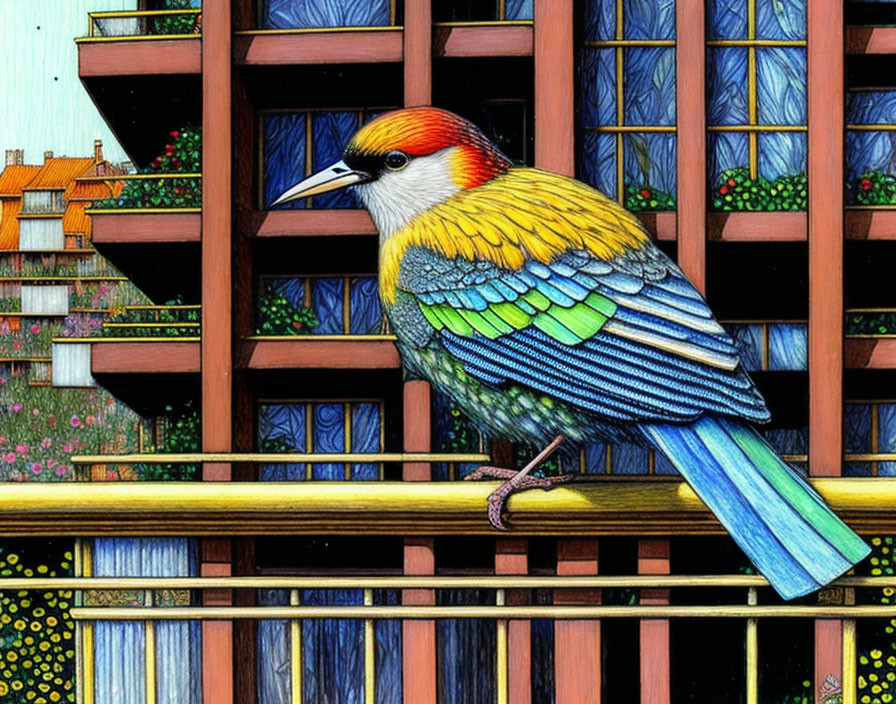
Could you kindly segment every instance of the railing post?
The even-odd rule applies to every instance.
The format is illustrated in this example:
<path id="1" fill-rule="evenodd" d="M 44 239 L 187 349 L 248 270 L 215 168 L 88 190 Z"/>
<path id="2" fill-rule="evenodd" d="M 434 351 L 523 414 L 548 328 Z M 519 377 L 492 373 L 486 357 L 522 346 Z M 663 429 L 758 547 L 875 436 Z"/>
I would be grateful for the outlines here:
<path id="1" fill-rule="evenodd" d="M 573 17 L 573 0 L 534 0 L 534 64 L 535 166 L 572 177 L 575 173 L 575 139 Z"/>
<path id="2" fill-rule="evenodd" d="M 431 0 L 405 0 L 404 13 L 403 47 L 404 51 L 404 107 L 426 106 L 431 104 L 432 96 L 432 37 Z"/>
<path id="3" fill-rule="evenodd" d="M 639 621 L 640 641 L 640 678 L 641 704 L 668 704 L 671 700 L 670 662 L 670 623 L 668 619 L 651 619 Z M 670 560 L 670 541 L 665 539 L 641 539 L 638 543 L 638 575 L 667 575 L 671 573 Z M 642 589 L 640 595 L 640 604 L 645 605 L 660 605 L 669 604 L 669 589 Z"/>
<path id="4" fill-rule="evenodd" d="M 435 620 L 404 620 L 403 625 L 402 652 L 403 674 L 403 704 L 437 704 L 437 660 Z M 404 574 L 409 575 L 433 575 L 435 571 L 434 542 L 432 538 L 406 538 L 404 552 Z M 435 591 L 430 589 L 409 589 L 402 592 L 402 603 L 406 605 L 435 605 Z"/>
<path id="5" fill-rule="evenodd" d="M 557 620 L 554 625 L 555 651 L 555 704 L 601 704 L 601 639 L 600 622 L 596 620 L 580 621 Z M 557 576 L 598 575 L 598 541 L 591 539 L 564 539 L 557 542 Z M 555 592 L 554 604 L 600 604 L 600 593 L 596 590 L 578 590 L 572 593 Z"/>
<path id="6" fill-rule="evenodd" d="M 233 638 L 233 621 L 202 621 L 202 678 L 203 704 L 231 704 L 234 700 L 234 687 L 233 666 L 234 661 Z M 224 539 L 204 539 L 201 545 L 201 559 L 200 574 L 204 577 L 220 577 L 231 576 L 232 570 L 231 541 Z M 232 589 L 205 589 L 202 594 L 203 606 L 230 606 L 233 602 Z"/>
<path id="7" fill-rule="evenodd" d="M 507 623 L 507 701 L 511 704 L 531 704 L 531 677 L 532 666 L 531 643 L 531 620 L 512 620 Z M 495 556 L 495 575 L 526 575 L 528 571 L 528 539 L 500 539 L 496 541 Z M 505 595 L 505 604 L 510 605 L 522 605 L 527 603 L 527 594 L 525 590 L 508 590 Z"/>

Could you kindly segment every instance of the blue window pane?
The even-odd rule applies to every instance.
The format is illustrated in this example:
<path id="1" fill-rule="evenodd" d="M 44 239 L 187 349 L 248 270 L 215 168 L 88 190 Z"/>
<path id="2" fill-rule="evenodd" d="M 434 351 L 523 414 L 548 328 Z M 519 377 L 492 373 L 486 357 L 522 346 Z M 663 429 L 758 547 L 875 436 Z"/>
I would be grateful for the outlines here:
<path id="1" fill-rule="evenodd" d="M 495 681 L 496 661 L 495 638 L 495 622 L 482 619 L 445 619 L 437 622 L 437 647 L 439 674 L 438 695 L 439 704 L 492 704 L 495 700 L 496 685 Z M 484 590 L 438 590 L 437 601 L 440 605 L 471 605 L 495 603 Z"/>
<path id="2" fill-rule="evenodd" d="M 848 199 L 851 204 L 876 205 L 893 204 L 896 200 L 896 182 L 893 178 L 896 155 L 896 131 L 889 130 L 871 131 L 848 130 L 846 136 L 847 186 Z M 864 91 L 849 93 L 847 97 L 847 123 L 854 125 L 896 125 L 896 91 Z"/>
<path id="3" fill-rule="evenodd" d="M 376 688 L 375 704 L 402 704 L 402 674 L 403 670 L 402 653 L 402 623 L 396 620 L 378 620 L 375 624 L 376 649 L 375 654 Z M 399 592 L 393 590 L 376 590 L 374 594 L 374 604 L 393 606 L 400 604 Z"/>
<path id="4" fill-rule="evenodd" d="M 582 53 L 582 59 L 580 64 L 581 98 L 581 122 L 586 128 L 616 124 L 617 110 L 616 106 L 615 51 L 611 49 L 585 49 Z"/>
<path id="5" fill-rule="evenodd" d="M 648 448 L 643 446 L 632 443 L 617 442 L 611 446 L 611 473 L 615 475 L 628 475 L 647 474 L 649 470 Z"/>
<path id="6" fill-rule="evenodd" d="M 735 47 L 709 48 L 707 60 L 708 125 L 746 125 L 749 120 L 749 114 L 747 93 L 748 71 L 748 54 L 745 48 Z"/>
<path id="7" fill-rule="evenodd" d="M 771 181 L 781 176 L 790 176 L 807 173 L 807 134 L 802 132 L 791 132 L 789 133 L 761 133 L 758 137 L 759 165 L 759 172 L 762 176 Z"/>
<path id="8" fill-rule="evenodd" d="M 266 404 L 259 407 L 258 416 L 258 445 L 262 452 L 277 450 L 296 452 L 307 452 L 306 439 L 306 404 Z M 306 464 L 272 464 L 262 466 L 260 472 L 260 481 L 303 481 L 306 477 Z"/>
<path id="9" fill-rule="evenodd" d="M 376 334 L 380 332 L 383 319 L 383 314 L 378 292 L 378 283 L 376 277 L 358 277 L 350 280 L 350 333 L 355 334 Z"/>
<path id="10" fill-rule="evenodd" d="M 381 425 L 380 408 L 378 404 L 370 403 L 352 403 L 351 408 L 351 446 L 350 451 L 356 453 L 374 453 L 381 450 Z M 379 465 L 367 463 L 361 464 L 352 464 L 352 480 L 374 481 L 379 479 Z"/>
<path id="11" fill-rule="evenodd" d="M 763 349 L 764 343 L 761 325 L 737 324 L 725 326 L 727 331 L 732 338 L 738 349 L 738 353 L 743 367 L 746 371 L 761 371 L 763 367 Z"/>
<path id="12" fill-rule="evenodd" d="M 262 27 L 275 29 L 356 26 L 384 26 L 390 23 L 390 9 L 389 0 L 309 0 L 265 0 L 263 6 Z"/>
<path id="13" fill-rule="evenodd" d="M 850 454 L 867 453 L 871 452 L 871 408 L 869 404 L 846 404 L 844 409 L 843 428 L 843 434 L 844 452 Z M 867 462 L 849 462 L 844 464 L 844 473 L 848 476 L 869 476 L 871 472 L 871 465 Z"/>
<path id="14" fill-rule="evenodd" d="M 732 133 L 722 132 L 708 134 L 709 158 L 709 167 L 711 184 L 715 185 L 724 171 L 748 164 L 749 160 L 749 147 L 747 134 L 731 132 Z"/>
<path id="15" fill-rule="evenodd" d="M 769 368 L 773 371 L 805 371 L 808 367 L 808 349 L 807 326 L 802 324 L 771 324 L 769 328 Z"/>
<path id="16" fill-rule="evenodd" d="M 615 135 L 603 133 L 589 132 L 584 135 L 582 154 L 579 161 L 582 181 L 583 180 L 612 198 L 617 198 L 616 173 L 617 165 L 616 152 L 616 140 Z"/>
<path id="17" fill-rule="evenodd" d="M 674 48 L 634 48 L 625 50 L 623 59 L 624 81 L 624 103 L 625 125 L 674 125 L 676 117 L 675 110 L 675 59 Z"/>
<path id="18" fill-rule="evenodd" d="M 623 0 L 624 34 L 625 39 L 634 40 L 667 40 L 675 38 L 675 4 L 673 0 Z"/>
<path id="19" fill-rule="evenodd" d="M 583 470 L 585 474 L 595 474 L 599 475 L 607 473 L 607 445 L 604 443 L 596 443 L 584 447 L 585 454 Z"/>
<path id="20" fill-rule="evenodd" d="M 359 111 L 344 111 L 342 112 L 330 112 L 314 113 L 312 117 L 312 170 L 317 171 L 325 168 L 341 159 L 344 148 L 359 127 Z M 314 208 L 350 208 L 357 207 L 356 199 L 348 189 L 341 189 L 313 197 Z"/>
<path id="21" fill-rule="evenodd" d="M 317 334 L 344 334 L 344 280 L 340 277 L 316 277 L 311 279 L 311 298 L 310 305 L 319 319 L 319 325 L 313 330 Z"/>
<path id="22" fill-rule="evenodd" d="M 710 0 L 708 8 L 707 34 L 710 39 L 746 39 L 748 35 L 747 0 Z"/>
<path id="23" fill-rule="evenodd" d="M 660 451 L 656 451 L 654 455 L 654 472 L 658 475 L 677 475 L 678 471 L 667 457 Z"/>
<path id="24" fill-rule="evenodd" d="M 806 0 L 756 0 L 756 19 L 757 25 L 756 32 L 757 38 L 771 40 L 805 40 L 807 31 L 806 19 L 807 11 Z"/>
<path id="25" fill-rule="evenodd" d="M 306 123 L 304 114 L 299 113 L 266 114 L 262 117 L 263 135 L 263 148 L 264 205 L 265 209 L 284 192 L 298 182 L 305 175 Z M 304 201 L 292 201 L 277 208 L 297 209 L 306 207 Z"/>
<path id="26" fill-rule="evenodd" d="M 312 619 L 302 621 L 303 661 L 303 702 L 326 702 L 356 704 L 363 702 L 364 675 L 364 623 L 359 620 Z M 361 590 L 307 590 L 302 592 L 301 599 L 303 605 L 314 606 L 359 605 L 363 603 Z"/>
<path id="27" fill-rule="evenodd" d="M 346 451 L 345 440 L 345 422 L 344 407 L 342 403 L 317 403 L 313 405 L 312 418 L 312 452 L 321 453 L 341 453 Z M 312 465 L 312 479 L 317 480 L 339 481 L 345 479 L 345 465 L 338 463 L 327 463 Z"/>
<path id="28" fill-rule="evenodd" d="M 878 437 L 878 451 L 882 453 L 892 453 L 896 452 L 896 404 L 888 403 L 881 403 L 878 408 L 878 420 L 879 430 Z M 884 476 L 896 476 L 896 462 L 887 461 L 878 463 L 878 474 Z"/>
<path id="29" fill-rule="evenodd" d="M 644 134 L 626 134 L 623 139 L 625 154 L 625 182 L 628 187 L 648 187 L 673 196 L 676 192 L 676 145 L 675 134 L 646 133 Z"/>
<path id="30" fill-rule="evenodd" d="M 616 0 L 587 0 L 584 4 L 584 40 L 589 41 L 604 41 L 614 39 L 616 31 Z"/>
<path id="31" fill-rule="evenodd" d="M 765 125 L 805 125 L 807 118 L 807 97 L 806 50 L 802 48 L 766 48 L 756 48 L 758 119 L 759 123 Z"/>
<path id="32" fill-rule="evenodd" d="M 534 0 L 506 0 L 505 16 L 507 20 L 513 20 L 517 21 L 533 19 L 534 5 Z"/>
<path id="33" fill-rule="evenodd" d="M 291 704 L 291 686 L 289 622 L 285 620 L 259 620 L 257 628 L 257 687 L 259 704 Z M 258 603 L 262 606 L 285 606 L 289 604 L 289 596 L 287 590 L 276 590 L 267 589 L 258 591 Z"/>

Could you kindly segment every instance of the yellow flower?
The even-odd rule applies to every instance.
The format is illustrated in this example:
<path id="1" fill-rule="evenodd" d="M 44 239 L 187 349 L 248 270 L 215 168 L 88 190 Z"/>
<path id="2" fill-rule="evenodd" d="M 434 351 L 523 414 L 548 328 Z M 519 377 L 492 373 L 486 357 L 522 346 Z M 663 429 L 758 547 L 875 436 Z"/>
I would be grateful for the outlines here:
<path id="1" fill-rule="evenodd" d="M 7 624 L 11 622 L 12 618 L 7 614 L 3 613 L 5 614 L 0 615 L 0 620 L 3 624 Z"/>
<path id="2" fill-rule="evenodd" d="M 18 654 L 14 651 L 8 651 L 5 658 L 11 662 L 15 662 L 18 658 Z"/>
<path id="3" fill-rule="evenodd" d="M 36 568 L 38 573 L 43 574 L 47 573 L 49 568 L 45 565 L 40 565 Z"/>
<path id="4" fill-rule="evenodd" d="M 46 612 L 43 608 L 38 607 L 33 610 L 33 613 L 34 617 L 39 618 L 44 616 Z"/>
<path id="5" fill-rule="evenodd" d="M 56 702 L 60 701 L 61 697 L 61 696 L 58 692 L 54 691 L 50 693 L 49 698 L 51 702 Z"/>
<path id="6" fill-rule="evenodd" d="M 22 682 L 18 680 L 11 682 L 11 688 L 15 691 L 20 691 L 23 687 L 24 686 Z"/>
<path id="7" fill-rule="evenodd" d="M 0 696 L 7 694 L 9 690 L 9 685 L 4 681 L 0 680 Z"/>
<path id="8" fill-rule="evenodd" d="M 26 627 L 24 620 L 20 619 L 18 619 L 14 622 L 13 626 L 15 629 L 21 631 L 25 629 Z"/>
<path id="9" fill-rule="evenodd" d="M 42 627 L 40 622 L 38 621 L 34 621 L 30 623 L 30 629 L 35 632 L 36 632 L 40 631 Z"/>
<path id="10" fill-rule="evenodd" d="M 17 564 L 19 560 L 19 556 L 15 554 L 9 554 L 6 559 L 7 563 L 13 565 Z"/>
<path id="11" fill-rule="evenodd" d="M 41 651 L 45 651 L 49 650 L 50 646 L 50 643 L 46 641 L 42 641 L 38 646 Z"/>
<path id="12" fill-rule="evenodd" d="M 49 616 L 46 620 L 47 625 L 51 627 L 55 627 L 58 623 L 58 620 L 53 616 Z"/>
<path id="13" fill-rule="evenodd" d="M 878 659 L 882 656 L 882 652 L 880 650 L 876 649 L 871 651 L 870 652 L 870 656 L 874 659 Z"/>
<path id="14" fill-rule="evenodd" d="M 54 633 L 50 636 L 50 640 L 54 643 L 58 643 L 60 640 L 60 636 L 58 633 Z"/>
<path id="15" fill-rule="evenodd" d="M 49 684 L 44 683 L 40 683 L 36 687 L 43 693 L 45 693 L 49 692 L 51 688 Z"/>

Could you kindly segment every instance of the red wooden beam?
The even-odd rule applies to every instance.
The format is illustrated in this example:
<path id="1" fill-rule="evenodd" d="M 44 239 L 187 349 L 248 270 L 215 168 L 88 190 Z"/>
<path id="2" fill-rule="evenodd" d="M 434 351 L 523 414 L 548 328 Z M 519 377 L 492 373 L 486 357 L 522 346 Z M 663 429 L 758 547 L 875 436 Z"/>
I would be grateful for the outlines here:
<path id="1" fill-rule="evenodd" d="M 304 34 L 293 33 L 249 35 L 238 35 L 234 41 L 234 61 L 240 65 L 277 65 L 397 62 L 402 61 L 402 31 L 384 29 L 377 31 L 348 31 L 316 32 Z"/>
<path id="2" fill-rule="evenodd" d="M 81 42 L 78 47 L 80 77 L 176 74 L 199 74 L 202 67 L 200 39 L 168 40 L 162 39 L 147 41 Z M 205 29 L 202 33 L 207 36 Z"/>
<path id="3" fill-rule="evenodd" d="M 844 181 L 844 68 L 843 3 L 838 0 L 816 0 L 808 5 L 808 159 L 809 203 L 808 219 L 809 259 L 809 471 L 812 476 L 839 476 L 842 468 L 843 352 L 843 247 L 844 223 L 843 197 Z"/>
<path id="4" fill-rule="evenodd" d="M 888 26 L 850 26 L 846 28 L 845 50 L 847 54 L 896 54 L 896 27 Z"/>
<path id="5" fill-rule="evenodd" d="M 531 652 L 531 622 L 527 620 L 510 620 L 508 624 L 508 704 L 531 704 L 532 683 L 531 678 L 532 665 Z M 528 539 L 500 539 L 496 541 L 495 564 L 495 575 L 528 575 Z M 509 590 L 505 595 L 505 603 L 509 605 L 523 605 L 528 603 L 526 590 Z"/>
<path id="6" fill-rule="evenodd" d="M 319 210 L 310 209 L 304 210 L 258 211 L 243 213 L 237 218 L 241 232 L 247 237 L 280 237 L 376 235 L 376 229 L 367 211 L 359 209 L 339 209 Z"/>
<path id="7" fill-rule="evenodd" d="M 232 342 L 231 317 L 232 289 L 231 251 L 232 181 L 231 76 L 231 0 L 220 0 L 205 8 L 203 16 L 202 62 L 203 144 L 202 154 L 203 178 L 202 201 L 202 253 L 201 257 L 202 331 L 201 361 L 202 371 L 202 449 L 207 452 L 230 452 L 232 441 Z M 204 479 L 229 479 L 230 465 L 204 466 Z"/>
<path id="8" fill-rule="evenodd" d="M 403 673 L 403 704 L 437 704 L 437 662 L 435 620 L 405 620 L 402 624 L 403 628 L 402 651 Z M 429 538 L 406 538 L 404 552 L 404 574 L 409 575 L 433 575 L 435 571 L 433 540 Z M 435 591 L 425 589 L 416 589 L 402 591 L 402 603 L 408 605 L 435 605 Z"/>
<path id="9" fill-rule="evenodd" d="M 313 335 L 298 339 L 288 340 L 256 340 L 245 342 L 242 346 L 240 358 L 246 360 L 243 366 L 253 369 L 304 369 L 308 368 L 329 369 L 398 369 L 401 365 L 397 349 L 392 341 L 344 340 L 315 340 Z"/>
<path id="10" fill-rule="evenodd" d="M 533 26 L 510 25 L 506 26 L 436 26 L 433 44 L 433 52 L 435 56 L 455 57 L 488 57 L 531 56 L 533 52 Z"/>
<path id="11" fill-rule="evenodd" d="M 639 621 L 640 639 L 640 685 L 641 693 L 640 704 L 669 704 L 671 700 L 670 647 L 670 625 L 668 619 L 653 619 Z M 671 573 L 670 542 L 664 539 L 641 539 L 638 543 L 638 575 L 667 575 Z M 640 604 L 646 605 L 669 604 L 669 589 L 641 589 Z"/>
<path id="12" fill-rule="evenodd" d="M 706 293 L 706 231 L 707 191 L 706 178 L 705 59 L 705 9 L 703 0 L 679 0 L 676 4 L 676 66 L 677 158 L 677 205 L 678 261 L 683 270 L 701 293 Z"/>
<path id="13" fill-rule="evenodd" d="M 200 371 L 200 346 L 198 342 L 104 342 L 91 345 L 91 369 L 94 374 L 185 373 L 196 373 Z"/>
<path id="14" fill-rule="evenodd" d="M 406 0 L 404 7 L 403 51 L 404 55 L 404 106 L 409 107 L 430 105 L 432 100 L 432 23 L 431 0 Z"/>
<path id="15" fill-rule="evenodd" d="M 91 239 L 96 244 L 126 244 L 200 242 L 201 218 L 200 213 L 155 213 L 98 214 L 91 217 L 92 227 Z"/>
<path id="16" fill-rule="evenodd" d="M 535 165 L 540 168 L 571 176 L 575 175 L 575 154 L 574 65 L 573 0 L 534 0 L 534 69 Z"/>
<path id="17" fill-rule="evenodd" d="M 233 648 L 233 621 L 202 621 L 202 688 L 203 704 L 230 704 L 234 701 L 233 674 L 234 653 Z M 232 575 L 231 560 L 231 542 L 227 539 L 204 539 L 201 544 L 201 555 L 200 574 L 204 577 L 226 577 Z M 232 590 L 222 589 L 209 589 L 202 592 L 203 606 L 230 606 L 233 602 Z"/>
<path id="18" fill-rule="evenodd" d="M 601 700 L 601 637 L 599 621 L 558 621 L 554 623 L 555 653 L 555 704 L 599 704 Z M 598 575 L 598 541 L 591 539 L 558 540 L 557 549 L 557 576 L 586 575 Z M 600 604 L 600 592 L 593 590 L 579 590 L 574 593 L 555 592 L 554 604 Z"/>

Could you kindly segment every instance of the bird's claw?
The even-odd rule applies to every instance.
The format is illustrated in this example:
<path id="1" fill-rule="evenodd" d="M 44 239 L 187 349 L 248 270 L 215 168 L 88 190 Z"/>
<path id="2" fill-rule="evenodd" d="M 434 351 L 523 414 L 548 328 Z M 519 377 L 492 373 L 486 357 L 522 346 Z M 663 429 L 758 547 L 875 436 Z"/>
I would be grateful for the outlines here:
<path id="1" fill-rule="evenodd" d="M 574 479 L 574 475 L 564 475 L 549 477 L 534 477 L 526 475 L 517 479 L 517 472 L 509 469 L 489 466 L 482 466 L 463 479 L 468 480 L 473 480 L 485 478 L 493 478 L 506 479 L 503 483 L 488 496 L 488 520 L 495 529 L 504 531 L 509 529 L 503 518 L 506 503 L 510 495 L 518 491 L 536 488 L 549 490 L 558 484 L 568 482 Z"/>

